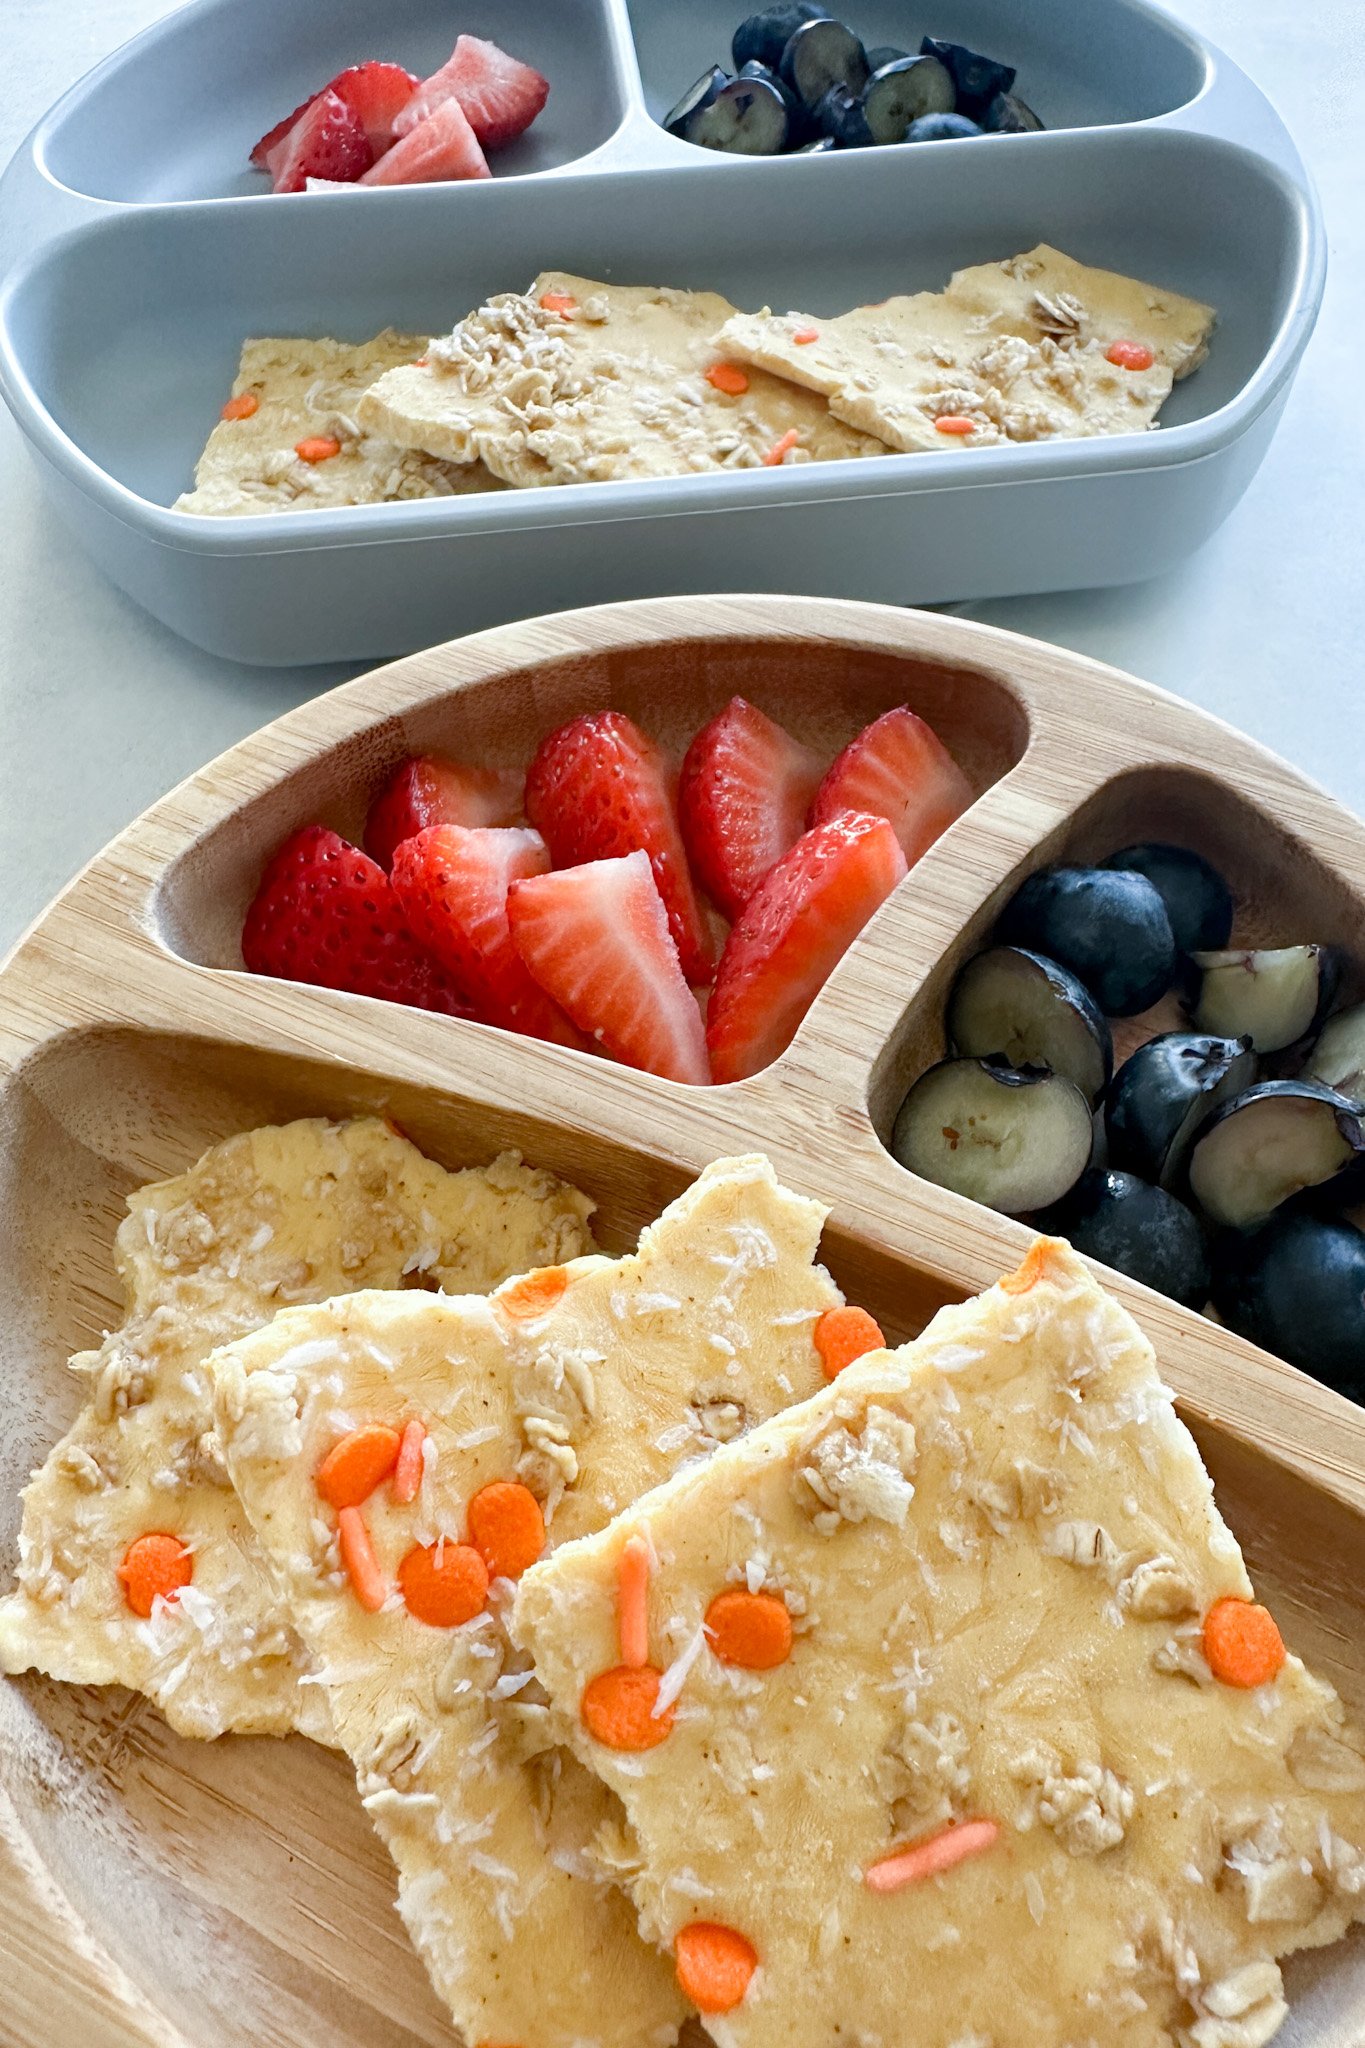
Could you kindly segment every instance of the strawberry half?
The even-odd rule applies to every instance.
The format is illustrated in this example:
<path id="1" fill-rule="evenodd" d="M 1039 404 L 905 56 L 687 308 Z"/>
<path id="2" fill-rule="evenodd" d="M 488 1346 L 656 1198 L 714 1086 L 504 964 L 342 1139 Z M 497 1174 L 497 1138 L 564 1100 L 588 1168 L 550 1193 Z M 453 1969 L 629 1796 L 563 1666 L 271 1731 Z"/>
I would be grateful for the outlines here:
<path id="1" fill-rule="evenodd" d="M 292 835 L 269 861 L 245 919 L 241 943 L 243 961 L 251 972 L 362 994 L 453 1015 L 468 1015 L 467 1005 L 449 978 L 414 938 L 383 869 L 333 831 L 315 824 Z"/>
<path id="2" fill-rule="evenodd" d="M 639 849 L 649 858 L 686 980 L 700 984 L 710 980 L 715 957 L 710 934 L 694 892 L 674 808 L 671 781 L 663 752 L 622 712 L 604 711 L 580 716 L 549 735 L 536 752 L 527 775 L 525 797 L 526 814 L 545 839 L 556 868 L 622 856 Z"/>
<path id="3" fill-rule="evenodd" d="M 821 774 L 819 758 L 744 698 L 737 696 L 695 736 L 684 760 L 679 789 L 679 816 L 684 843 L 697 880 L 727 917 L 735 920 L 768 872 L 800 835 Z"/>
<path id="4" fill-rule="evenodd" d="M 622 857 L 602 859 L 512 884 L 508 907 L 513 940 L 526 966 L 579 1028 L 618 1061 L 666 1078 L 703 1086 L 710 1078 L 701 1013 L 682 973 L 664 905 L 647 854 L 638 849 Z"/>
<path id="5" fill-rule="evenodd" d="M 907 861 L 887 820 L 848 812 L 807 832 L 773 868 L 729 934 L 708 1011 L 707 1038 L 715 1081 L 737 1081 L 761 1070 L 787 1048 L 813 1000 L 843 953 L 907 871 Z"/>
<path id="6" fill-rule="evenodd" d="M 419 82 L 415 74 L 398 65 L 377 60 L 343 70 L 321 90 L 333 92 L 355 112 L 364 128 L 376 158 L 394 141 L 394 120 L 410 100 Z M 314 93 L 259 140 L 250 153 L 250 161 L 263 169 L 270 169 L 269 159 L 305 112 L 322 94 Z"/>
<path id="7" fill-rule="evenodd" d="M 453 96 L 460 103 L 481 145 L 488 150 L 503 147 L 524 132 L 541 112 L 549 95 L 549 82 L 533 68 L 507 54 L 493 42 L 461 34 L 450 57 L 440 69 L 421 83 L 395 121 L 395 133 L 400 136 L 431 114 L 438 105 Z"/>
<path id="8" fill-rule="evenodd" d="M 909 863 L 914 863 L 971 803 L 975 794 L 963 773 L 931 728 L 905 706 L 888 711 L 861 732 L 834 761 L 820 785 L 810 812 L 810 824 L 817 825 L 847 809 L 889 819 Z"/>
<path id="9" fill-rule="evenodd" d="M 363 185 L 392 185 L 484 179 L 491 175 L 478 141 L 457 99 L 444 100 L 430 115 L 400 137 L 359 181 Z"/>
<path id="10" fill-rule="evenodd" d="M 521 815 L 521 779 L 514 771 L 480 768 L 436 756 L 412 756 L 402 762 L 372 801 L 364 832 L 364 848 L 381 866 L 390 867 L 397 845 L 436 824 L 484 827 L 511 825 Z"/>
<path id="11" fill-rule="evenodd" d="M 340 182 L 356 182 L 372 163 L 374 153 L 359 115 L 334 93 L 325 90 L 308 106 L 277 147 L 271 150 L 268 162 L 275 193 L 302 192 L 309 176 Z"/>
<path id="12" fill-rule="evenodd" d="M 394 854 L 392 881 L 394 892 L 412 930 L 463 991 L 480 1018 L 505 1028 L 555 1042 L 582 1046 L 582 1040 L 528 972 L 512 942 L 508 921 L 508 887 L 515 881 L 547 871 L 550 857 L 538 834 L 525 828 L 495 829 L 437 825 L 403 841 Z"/>

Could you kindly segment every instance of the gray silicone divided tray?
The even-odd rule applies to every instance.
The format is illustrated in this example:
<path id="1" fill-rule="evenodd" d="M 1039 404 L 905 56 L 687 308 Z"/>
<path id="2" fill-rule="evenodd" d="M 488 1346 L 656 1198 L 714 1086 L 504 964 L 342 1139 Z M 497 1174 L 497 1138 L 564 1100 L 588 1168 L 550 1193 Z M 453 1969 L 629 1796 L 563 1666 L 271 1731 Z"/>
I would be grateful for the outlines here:
<path id="1" fill-rule="evenodd" d="M 864 38 L 915 47 L 924 31 L 969 43 L 1018 65 L 1020 89 L 1050 126 L 1045 134 L 770 160 L 727 159 L 673 140 L 657 118 L 711 59 L 723 59 L 744 0 L 302 0 L 197 0 L 92 71 L 37 127 L 0 181 L 0 232 L 17 256 L 0 297 L 0 383 L 53 497 L 95 559 L 135 599 L 196 644 L 249 663 L 294 663 L 393 654 L 532 612 L 633 596 L 749 588 L 922 602 L 1138 580 L 1180 561 L 1226 516 L 1262 459 L 1317 312 L 1324 271 L 1324 236 L 1310 181 L 1278 117 L 1242 72 L 1144 0 L 838 0 Z M 822 313 L 945 282 L 951 270 L 1048 240 L 1077 256 L 1214 302 L 1221 318 L 1210 357 L 1145 436 L 1024 446 L 221 521 L 172 513 L 251 334 L 295 332 L 360 340 L 384 326 L 443 331 L 488 292 L 523 287 L 539 268 L 721 291 L 740 304 Z M 549 109 L 485 183 L 277 197 L 244 164 L 254 138 L 335 69 L 377 55 L 432 69 L 462 30 L 492 36 L 551 78 Z"/>

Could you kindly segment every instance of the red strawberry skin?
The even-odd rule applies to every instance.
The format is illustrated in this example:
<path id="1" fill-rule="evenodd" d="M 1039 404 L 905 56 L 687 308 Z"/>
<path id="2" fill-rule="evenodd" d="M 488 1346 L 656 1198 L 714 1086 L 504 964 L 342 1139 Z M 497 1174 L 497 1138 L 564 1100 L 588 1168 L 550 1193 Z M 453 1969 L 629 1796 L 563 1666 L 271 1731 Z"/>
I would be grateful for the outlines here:
<path id="1" fill-rule="evenodd" d="M 395 185 L 485 179 L 491 175 L 480 145 L 457 99 L 446 99 L 427 117 L 401 136 L 359 181 L 365 185 Z"/>
<path id="2" fill-rule="evenodd" d="M 513 939 L 528 968 L 586 1035 L 621 1063 L 677 1081 L 703 1086 L 710 1078 L 701 1012 L 684 978 L 649 859 L 641 849 L 512 883 L 508 906 Z"/>
<path id="3" fill-rule="evenodd" d="M 419 82 L 415 74 L 396 64 L 372 61 L 343 70 L 321 90 L 335 92 L 358 116 L 377 158 L 394 140 L 394 121 L 409 101 Z M 315 92 L 259 140 L 250 153 L 250 161 L 262 169 L 269 169 L 269 158 L 301 117 L 321 95 Z"/>
<path id="4" fill-rule="evenodd" d="M 914 863 L 974 800 L 971 784 L 931 728 L 905 705 L 889 710 L 860 733 L 833 762 L 818 790 L 809 816 L 812 826 L 827 821 L 846 809 L 888 818 L 909 863 Z"/>
<path id="5" fill-rule="evenodd" d="M 512 942 L 508 921 L 508 892 L 512 882 L 547 871 L 549 855 L 538 834 L 525 828 L 501 829 L 437 825 L 403 841 L 395 851 L 392 878 L 393 890 L 413 932 L 453 979 L 481 1019 L 524 1034 L 582 1047 L 578 1034 L 529 973 Z"/>
<path id="6" fill-rule="evenodd" d="M 450 979 L 414 938 L 383 869 L 328 828 L 314 825 L 293 834 L 269 861 L 244 923 L 241 944 L 244 963 L 251 972 L 367 995 L 452 1015 L 468 1015 L 468 1006 Z"/>
<path id="7" fill-rule="evenodd" d="M 450 58 L 440 69 L 418 85 L 409 102 L 396 118 L 395 131 L 399 136 L 417 124 L 447 98 L 458 98 L 480 144 L 486 149 L 502 148 L 522 134 L 542 111 L 550 93 L 548 81 L 533 68 L 507 54 L 497 44 L 469 35 L 460 35 Z"/>
<path id="8" fill-rule="evenodd" d="M 536 752 L 526 778 L 525 805 L 528 818 L 545 839 L 556 867 L 568 867 L 643 850 L 649 858 L 686 980 L 699 985 L 710 980 L 715 958 L 710 933 L 694 892 L 676 815 L 668 766 L 660 749 L 624 714 L 611 710 L 582 715 L 549 735 Z"/>
<path id="9" fill-rule="evenodd" d="M 707 1036 L 714 1079 L 718 1082 L 738 1081 L 759 1071 L 786 1049 L 819 990 L 846 949 L 907 871 L 907 861 L 887 820 L 845 812 L 807 832 L 773 868 L 733 928 L 724 949 L 708 1011 Z"/>
<path id="10" fill-rule="evenodd" d="M 433 756 L 411 756 L 400 764 L 372 801 L 365 828 L 364 847 L 373 859 L 386 868 L 391 865 L 395 849 L 402 841 L 438 823 L 478 827 L 510 825 L 520 816 L 522 779 L 513 771 L 479 768 Z"/>
<path id="11" fill-rule="evenodd" d="M 696 735 L 684 759 L 679 788 L 679 816 L 684 841 L 695 877 L 726 917 L 736 919 L 772 867 L 800 836 L 822 772 L 818 757 L 757 708 L 738 695 Z"/>
<path id="12" fill-rule="evenodd" d="M 326 90 L 315 98 L 278 146 L 272 150 L 269 161 L 275 193 L 303 192 L 308 177 L 324 178 L 338 182 L 356 182 L 372 163 L 374 153 L 358 114 L 335 94 Z"/>

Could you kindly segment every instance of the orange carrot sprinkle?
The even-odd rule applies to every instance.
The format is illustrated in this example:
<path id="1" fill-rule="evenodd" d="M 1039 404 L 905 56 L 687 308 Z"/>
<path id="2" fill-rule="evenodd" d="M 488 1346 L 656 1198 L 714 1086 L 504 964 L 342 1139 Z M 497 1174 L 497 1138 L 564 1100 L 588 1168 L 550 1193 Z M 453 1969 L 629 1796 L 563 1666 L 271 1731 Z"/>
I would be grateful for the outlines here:
<path id="1" fill-rule="evenodd" d="M 183 1587 L 192 1581 L 193 1558 L 186 1545 L 175 1535 L 163 1532 L 151 1532 L 136 1538 L 128 1547 L 116 1574 L 122 1585 L 127 1606 L 142 1619 L 150 1617 L 155 1599 L 174 1601 Z"/>
<path id="2" fill-rule="evenodd" d="M 335 1509 L 360 1506 L 394 1470 L 400 1456 L 401 1440 L 397 1430 L 387 1424 L 369 1423 L 350 1431 L 333 1446 L 318 1468 L 315 1483 L 319 1494 Z"/>
<path id="3" fill-rule="evenodd" d="M 1283 1666 L 1287 1652 L 1274 1617 L 1263 1606 L 1232 1595 L 1218 1599 L 1206 1614 L 1203 1630 L 1203 1651 L 1216 1680 L 1232 1687 L 1251 1690 L 1271 1681 Z"/>
<path id="4" fill-rule="evenodd" d="M 337 456 L 341 450 L 341 442 L 335 436 L 312 436 L 301 439 L 295 446 L 295 452 L 302 461 L 312 466 Z"/>
<path id="5" fill-rule="evenodd" d="M 934 424 L 937 432 L 947 436 L 965 436 L 976 432 L 976 425 L 970 418 L 960 415 L 944 415 L 936 418 Z"/>
<path id="6" fill-rule="evenodd" d="M 423 1447 L 426 1437 L 424 1425 L 415 1418 L 406 1423 L 403 1430 L 393 1474 L 392 1492 L 395 1503 L 409 1505 L 416 1497 L 420 1489 L 424 1470 Z"/>
<path id="7" fill-rule="evenodd" d="M 413 360 L 412 367 L 425 367 L 429 366 L 429 357 L 425 356 Z"/>
<path id="8" fill-rule="evenodd" d="M 339 1543 L 342 1562 L 350 1579 L 355 1598 L 366 1612 L 377 1613 L 387 1597 L 387 1590 L 367 1527 L 358 1507 L 346 1506 L 339 1511 Z"/>
<path id="9" fill-rule="evenodd" d="M 545 1314 L 562 1298 L 568 1284 L 568 1274 L 563 1266 L 554 1266 L 538 1269 L 509 1283 L 493 1296 L 493 1300 L 506 1316 L 514 1320 L 533 1320 Z"/>
<path id="10" fill-rule="evenodd" d="M 1133 372 L 1140 372 L 1151 368 L 1156 360 L 1151 348 L 1144 344 L 1122 339 L 1114 340 L 1106 352 L 1106 359 L 1112 364 Z"/>
<path id="11" fill-rule="evenodd" d="M 542 294 L 538 302 L 541 308 L 561 315 L 565 317 L 577 309 L 577 301 L 571 294 L 552 290 Z"/>
<path id="12" fill-rule="evenodd" d="M 733 2010 L 742 2001 L 759 1962 L 752 1944 L 738 1931 L 718 1923 L 698 1922 L 679 1930 L 674 1946 L 676 1976 L 680 1988 L 702 2014 L 720 2014 Z"/>
<path id="13" fill-rule="evenodd" d="M 831 1381 L 859 1357 L 886 1346 L 882 1329 L 868 1311 L 852 1305 L 842 1305 L 826 1311 L 816 1321 L 813 1334 L 826 1379 Z"/>
<path id="14" fill-rule="evenodd" d="M 470 1620 L 484 1610 L 489 1586 L 488 1569 L 482 1557 L 471 1545 L 445 1542 L 430 1546 L 415 1546 L 406 1553 L 398 1568 L 398 1582 L 410 1615 L 423 1623 L 436 1628 L 454 1628 Z"/>
<path id="15" fill-rule="evenodd" d="M 646 1751 L 662 1743 L 670 1734 L 675 1719 L 672 1705 L 654 1714 L 662 1675 L 658 1669 L 647 1665 L 643 1667 L 619 1666 L 598 1674 L 585 1689 L 580 1702 L 580 1717 L 590 1736 L 605 1747 L 626 1752 Z"/>
<path id="16" fill-rule="evenodd" d="M 745 371 L 735 365 L 721 362 L 713 365 L 704 372 L 706 380 L 716 389 L 728 395 L 739 396 L 749 389 L 749 379 Z"/>
<path id="17" fill-rule="evenodd" d="M 1057 1238 L 1039 1237 L 1034 1240 L 1019 1267 L 1013 1273 L 1003 1276 L 999 1284 L 1003 1292 L 1010 1294 L 1024 1294 L 1048 1277 L 1050 1267 L 1055 1256 L 1065 1248 Z"/>
<path id="18" fill-rule="evenodd" d="M 776 441 L 763 458 L 763 466 L 780 466 L 788 452 L 797 446 L 799 441 L 798 429 L 791 428 Z"/>
<path id="19" fill-rule="evenodd" d="M 783 1663 L 790 1654 L 793 1637 L 791 1616 L 785 1602 L 775 1594 L 732 1586 L 719 1594 L 709 1604 L 704 1623 L 713 1653 L 724 1663 L 752 1670 L 769 1670 Z"/>
<path id="20" fill-rule="evenodd" d="M 648 1595 L 651 1565 L 649 1547 L 643 1538 L 637 1535 L 628 1538 L 623 1547 L 618 1564 L 618 1631 L 622 1664 L 629 1668 L 644 1668 L 648 1663 Z"/>
<path id="21" fill-rule="evenodd" d="M 819 340 L 819 332 L 818 328 L 807 326 L 794 331 L 791 338 L 795 345 L 809 345 Z"/>
<path id="22" fill-rule="evenodd" d="M 252 417 L 259 409 L 259 396 L 253 392 L 246 392 L 230 398 L 222 407 L 220 417 L 226 421 L 238 421 Z"/>
<path id="23" fill-rule="evenodd" d="M 539 1502 L 525 1485 L 512 1481 L 497 1481 L 482 1488 L 470 1500 L 467 1512 L 469 1539 L 483 1558 L 491 1578 L 518 1579 L 543 1553 L 546 1537 L 544 1516 Z"/>
<path id="24" fill-rule="evenodd" d="M 864 1872 L 864 1883 L 873 1891 L 887 1893 L 945 1872 L 961 1862 L 990 1848 L 1001 1834 L 1000 1824 L 993 1820 L 978 1819 L 950 1825 L 939 1833 L 873 1864 Z"/>

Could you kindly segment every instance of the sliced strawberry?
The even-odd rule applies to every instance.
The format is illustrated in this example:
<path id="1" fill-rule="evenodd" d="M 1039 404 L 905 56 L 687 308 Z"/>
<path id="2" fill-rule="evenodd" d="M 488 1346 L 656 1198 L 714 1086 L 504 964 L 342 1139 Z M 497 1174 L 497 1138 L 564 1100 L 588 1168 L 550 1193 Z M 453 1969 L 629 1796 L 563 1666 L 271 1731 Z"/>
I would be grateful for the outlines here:
<path id="1" fill-rule="evenodd" d="M 468 1006 L 446 974 L 414 938 L 383 869 L 332 831 L 316 824 L 293 834 L 269 861 L 245 920 L 241 943 L 244 962 L 252 972 L 334 988 L 455 1015 L 468 1015 Z"/>
<path id="2" fill-rule="evenodd" d="M 263 136 L 253 147 L 250 153 L 250 162 L 263 170 L 270 170 L 269 158 L 276 153 L 294 126 L 321 94 L 313 93 Z"/>
<path id="3" fill-rule="evenodd" d="M 710 1079 L 701 1013 L 682 973 L 664 905 L 647 854 L 639 849 L 621 857 L 601 859 L 513 884 L 509 894 L 509 916 L 515 946 L 537 980 L 582 1030 L 616 1060 L 666 1078 L 702 1085 Z"/>
<path id="4" fill-rule="evenodd" d="M 502 148 L 526 130 L 542 110 L 550 93 L 548 81 L 528 65 L 512 57 L 493 42 L 461 34 L 451 56 L 441 68 L 418 85 L 409 102 L 396 118 L 395 133 L 401 136 L 452 96 L 458 99 L 482 147 Z"/>
<path id="5" fill-rule="evenodd" d="M 392 877 L 393 890 L 413 932 L 452 977 L 482 1019 L 528 1035 L 581 1047 L 583 1041 L 530 975 L 512 942 L 508 921 L 508 891 L 512 882 L 548 871 L 550 855 L 538 834 L 525 828 L 498 829 L 437 825 L 403 841 L 394 854 Z"/>
<path id="6" fill-rule="evenodd" d="M 431 114 L 401 137 L 358 182 L 367 185 L 414 184 L 488 178 L 491 174 L 478 141 L 457 99 L 444 100 Z"/>
<path id="7" fill-rule="evenodd" d="M 861 732 L 834 761 L 818 789 L 809 817 L 814 826 L 847 809 L 885 818 L 892 824 L 908 862 L 913 863 L 973 801 L 973 791 L 964 774 L 931 728 L 905 706 L 888 711 Z"/>
<path id="8" fill-rule="evenodd" d="M 668 766 L 662 752 L 624 713 L 605 711 L 580 716 L 548 736 L 540 745 L 528 771 L 525 794 L 526 814 L 545 839 L 557 868 L 614 857 L 639 849 L 648 854 L 687 981 L 701 984 L 710 979 L 715 958 L 711 938 L 693 888 L 676 816 Z"/>
<path id="9" fill-rule="evenodd" d="M 505 826 L 516 822 L 521 810 L 521 777 L 514 771 L 480 768 L 436 756 L 412 756 L 401 763 L 373 800 L 365 825 L 364 846 L 371 857 L 387 868 L 399 843 L 436 824 L 453 824 L 471 827 Z"/>
<path id="10" fill-rule="evenodd" d="M 417 76 L 398 64 L 372 61 L 343 70 L 321 90 L 336 93 L 358 116 L 376 157 L 390 146 L 395 137 L 394 120 L 410 100 L 419 83 Z M 270 168 L 269 159 L 305 112 L 322 96 L 315 92 L 257 142 L 250 154 L 250 161 L 263 169 Z"/>
<path id="11" fill-rule="evenodd" d="M 374 153 L 358 114 L 333 92 L 325 90 L 310 104 L 279 145 L 270 152 L 268 163 L 275 193 L 304 191 L 308 176 L 342 182 L 355 182 L 372 164 Z"/>
<path id="12" fill-rule="evenodd" d="M 806 833 L 770 872 L 731 931 L 723 953 L 709 1007 L 707 1034 L 715 1081 L 736 1081 L 758 1072 L 787 1048 L 810 1005 L 846 949 L 906 872 L 908 863 L 887 820 L 846 812 Z"/>
<path id="13" fill-rule="evenodd" d="M 768 871 L 799 837 L 822 773 L 818 757 L 745 699 L 737 695 L 693 740 L 684 760 L 679 790 L 679 813 L 683 837 L 696 879 L 728 918 L 736 919 Z"/>

